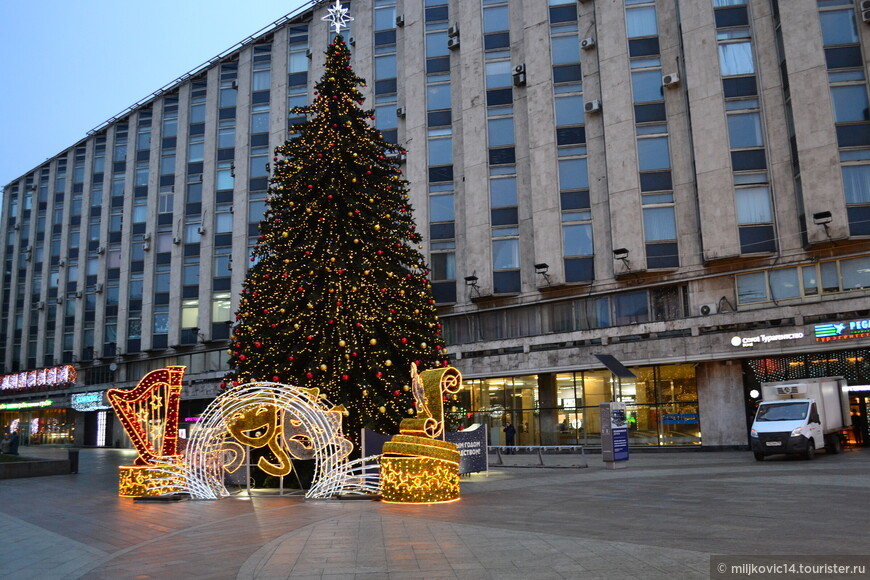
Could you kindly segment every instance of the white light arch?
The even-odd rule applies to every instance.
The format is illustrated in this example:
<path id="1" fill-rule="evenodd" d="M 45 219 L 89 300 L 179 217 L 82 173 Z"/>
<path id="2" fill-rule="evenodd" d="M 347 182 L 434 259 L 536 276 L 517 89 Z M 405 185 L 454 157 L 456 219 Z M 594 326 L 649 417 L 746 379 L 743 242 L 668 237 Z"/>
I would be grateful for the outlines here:
<path id="1" fill-rule="evenodd" d="M 267 405 L 276 405 L 279 415 L 280 433 L 276 435 L 278 442 L 295 459 L 315 459 L 314 483 L 305 498 L 327 498 L 342 494 L 376 494 L 379 489 L 379 467 L 376 456 L 350 462 L 347 458 L 353 446 L 341 433 L 341 408 L 333 406 L 316 391 L 273 382 L 256 382 L 233 387 L 216 398 L 201 415 L 197 428 L 188 441 L 182 473 L 167 478 L 167 488 L 173 484 L 197 499 L 216 499 L 230 495 L 223 483 L 225 466 L 230 468 L 241 461 L 242 446 L 232 438 L 225 417 Z"/>

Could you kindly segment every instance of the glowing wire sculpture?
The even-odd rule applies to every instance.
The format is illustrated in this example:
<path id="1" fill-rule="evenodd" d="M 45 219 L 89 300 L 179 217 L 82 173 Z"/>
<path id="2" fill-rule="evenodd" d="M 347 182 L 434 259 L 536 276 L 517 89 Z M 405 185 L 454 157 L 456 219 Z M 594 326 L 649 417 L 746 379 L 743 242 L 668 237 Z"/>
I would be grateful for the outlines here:
<path id="1" fill-rule="evenodd" d="M 347 458 L 352 450 L 352 443 L 341 435 L 341 418 L 345 411 L 341 406 L 333 406 L 315 389 L 305 389 L 272 382 L 256 382 L 234 387 L 221 394 L 207 407 L 188 443 L 185 458 L 186 468 L 175 483 L 196 499 L 216 499 L 229 495 L 223 482 L 225 472 L 236 471 L 244 460 L 244 449 L 239 443 L 269 448 L 279 461 L 277 465 L 261 459 L 261 468 L 285 475 L 292 470 L 292 459 L 313 459 L 315 463 L 314 483 L 305 498 L 326 498 L 341 494 L 369 494 L 378 492 L 379 469 L 369 464 L 376 458 L 366 458 L 349 463 Z"/>
<path id="2" fill-rule="evenodd" d="M 455 444 L 444 441 L 443 398 L 446 394 L 456 394 L 461 386 L 461 373 L 452 367 L 428 370 L 418 374 L 416 364 L 411 364 L 411 387 L 417 406 L 417 416 L 401 421 L 400 433 L 384 444 L 381 462 L 381 492 L 383 501 L 398 503 L 440 503 L 458 500 L 460 495 L 459 466 L 460 456 Z"/>
<path id="3" fill-rule="evenodd" d="M 129 390 L 111 389 L 105 394 L 138 452 L 134 465 L 120 467 L 119 492 L 120 496 L 135 496 L 156 495 L 176 491 L 168 481 L 173 479 L 184 470 L 178 450 L 178 416 L 184 366 L 172 366 L 152 371 L 142 378 L 135 388 Z"/>

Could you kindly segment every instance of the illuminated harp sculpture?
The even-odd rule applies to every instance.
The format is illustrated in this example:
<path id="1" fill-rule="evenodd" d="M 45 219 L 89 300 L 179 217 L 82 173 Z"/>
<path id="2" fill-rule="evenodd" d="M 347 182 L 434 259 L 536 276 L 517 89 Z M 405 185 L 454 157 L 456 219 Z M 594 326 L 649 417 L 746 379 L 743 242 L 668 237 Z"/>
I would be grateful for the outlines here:
<path id="1" fill-rule="evenodd" d="M 443 396 L 457 393 L 461 385 L 461 374 L 456 368 L 450 367 L 428 370 L 418 375 L 416 365 L 411 363 L 411 386 L 417 405 L 417 417 L 401 421 L 400 433 L 384 444 L 381 466 L 381 493 L 383 501 L 401 503 L 439 503 L 458 500 L 460 492 L 459 469 L 460 456 L 455 444 L 444 441 Z"/>
<path id="2" fill-rule="evenodd" d="M 130 390 L 114 389 L 107 390 L 107 397 L 138 453 L 133 465 L 120 467 L 119 495 L 126 497 L 157 495 L 181 491 L 173 482 L 184 467 L 178 447 L 178 426 L 180 397 L 185 366 L 170 366 L 165 368 L 151 371 L 142 378 L 136 387 Z"/>

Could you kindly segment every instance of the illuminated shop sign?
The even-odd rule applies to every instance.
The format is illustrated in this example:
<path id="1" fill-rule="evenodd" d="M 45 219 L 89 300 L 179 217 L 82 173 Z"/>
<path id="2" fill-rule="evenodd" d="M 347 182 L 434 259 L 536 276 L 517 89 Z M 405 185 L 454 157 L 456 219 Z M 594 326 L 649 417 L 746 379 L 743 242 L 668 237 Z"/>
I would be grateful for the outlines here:
<path id="1" fill-rule="evenodd" d="M 0 379 L 0 391 L 10 390 L 11 391 L 34 389 L 76 382 L 76 371 L 74 367 L 70 365 L 63 366 L 31 371 L 2 376 Z"/>
<path id="2" fill-rule="evenodd" d="M 84 412 L 109 409 L 110 407 L 106 402 L 104 397 L 105 391 L 82 393 L 71 395 L 71 405 L 74 410 Z"/>
<path id="3" fill-rule="evenodd" d="M 52 400 L 42 400 L 44 401 L 30 402 L 8 403 L 0 404 L 0 411 L 7 410 L 17 410 L 22 409 L 33 408 L 50 407 L 52 404 Z"/>
<path id="4" fill-rule="evenodd" d="M 695 424 L 699 423 L 699 414 L 695 413 L 687 413 L 685 414 L 664 414 L 662 423 L 674 425 L 681 424 Z"/>
<path id="5" fill-rule="evenodd" d="M 827 342 L 831 341 L 870 337 L 870 319 L 865 319 L 846 322 L 820 324 L 814 325 L 814 330 L 815 340 L 819 342 Z"/>
<path id="6" fill-rule="evenodd" d="M 793 333 L 772 335 L 760 335 L 749 337 L 734 336 L 731 340 L 731 345 L 735 347 L 751 347 L 759 343 L 767 344 L 767 343 L 780 341 L 801 339 L 805 337 L 804 332 Z"/>

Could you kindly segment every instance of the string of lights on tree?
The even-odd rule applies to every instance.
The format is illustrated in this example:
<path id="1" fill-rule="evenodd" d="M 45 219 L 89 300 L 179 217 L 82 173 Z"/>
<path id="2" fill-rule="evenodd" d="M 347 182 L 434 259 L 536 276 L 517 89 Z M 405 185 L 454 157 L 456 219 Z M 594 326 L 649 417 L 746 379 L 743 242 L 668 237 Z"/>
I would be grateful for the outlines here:
<path id="1" fill-rule="evenodd" d="M 319 388 L 332 402 L 346 406 L 347 433 L 356 441 L 363 425 L 383 433 L 395 433 L 402 418 L 415 414 L 409 383 L 409 369 L 412 362 L 422 369 L 447 366 L 446 353 L 420 241 L 401 170 L 389 154 L 402 150 L 386 141 L 372 125 L 374 111 L 362 109 L 364 80 L 355 75 L 350 64 L 351 52 L 340 34 L 327 49 L 325 73 L 316 86 L 312 105 L 292 110 L 309 118 L 291 129 L 288 141 L 276 149 L 266 211 L 251 258 L 254 263 L 245 280 L 231 340 L 230 368 L 225 385 L 262 380 L 291 383 L 306 388 Z"/>

